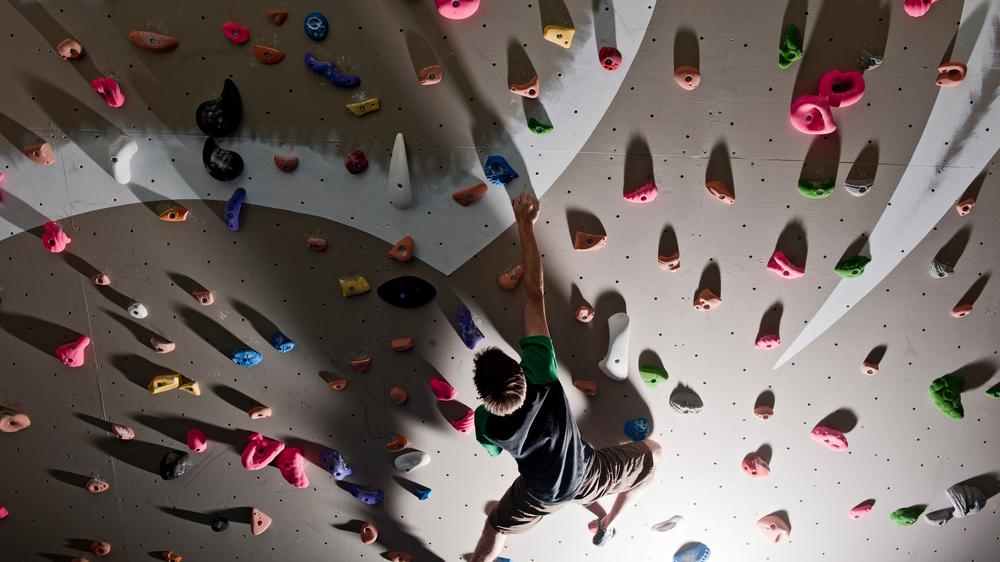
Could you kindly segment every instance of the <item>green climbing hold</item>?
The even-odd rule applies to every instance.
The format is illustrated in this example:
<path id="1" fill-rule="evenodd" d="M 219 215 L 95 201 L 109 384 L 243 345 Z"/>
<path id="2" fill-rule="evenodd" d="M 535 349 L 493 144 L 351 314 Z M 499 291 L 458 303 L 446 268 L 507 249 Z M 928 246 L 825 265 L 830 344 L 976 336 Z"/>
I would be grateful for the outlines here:
<path id="1" fill-rule="evenodd" d="M 929 390 L 931 399 L 936 406 L 940 409 L 943 414 L 953 419 L 964 419 L 964 410 L 961 400 L 960 394 L 963 388 L 964 380 L 960 377 L 953 375 L 946 375 L 934 380 L 930 385 Z"/>
<path id="2" fill-rule="evenodd" d="M 639 370 L 641 378 L 650 388 L 655 388 L 660 384 L 668 379 L 669 376 L 666 370 L 659 366 L 646 364 L 648 365 L 640 365 Z"/>
<path id="3" fill-rule="evenodd" d="M 779 46 L 779 55 L 778 64 L 780 69 L 786 69 L 794 62 L 803 58 L 804 54 L 798 28 L 793 23 L 786 29 L 784 41 Z"/>
<path id="4" fill-rule="evenodd" d="M 853 278 L 858 277 L 863 274 L 866 266 L 872 259 L 862 255 L 858 255 L 841 260 L 835 267 L 835 271 L 837 275 L 843 278 Z"/>
<path id="5" fill-rule="evenodd" d="M 531 130 L 535 133 L 540 135 L 545 134 L 550 132 L 554 129 L 553 125 L 546 123 L 542 122 L 534 117 L 530 117 L 528 120 L 528 125 Z"/>
<path id="6" fill-rule="evenodd" d="M 986 389 L 986 394 L 991 397 L 996 398 L 1000 398 L 1000 383 L 998 383 L 987 390 Z"/>
<path id="7" fill-rule="evenodd" d="M 890 514 L 890 519 L 898 525 L 901 526 L 909 526 L 914 524 L 919 518 L 925 509 L 923 506 L 911 506 L 913 507 L 900 508 Z"/>
<path id="8" fill-rule="evenodd" d="M 798 183 L 798 190 L 804 197 L 812 199 L 824 199 L 828 197 L 833 193 L 835 186 L 835 178 L 827 178 L 819 180 L 800 179 Z"/>

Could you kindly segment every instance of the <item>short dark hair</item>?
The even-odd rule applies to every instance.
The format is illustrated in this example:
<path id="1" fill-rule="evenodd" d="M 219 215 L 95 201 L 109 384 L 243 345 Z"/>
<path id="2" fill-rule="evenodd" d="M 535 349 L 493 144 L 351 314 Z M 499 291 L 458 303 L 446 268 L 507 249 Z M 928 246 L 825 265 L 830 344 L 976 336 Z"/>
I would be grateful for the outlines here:
<path id="1" fill-rule="evenodd" d="M 501 350 L 495 347 L 489 347 L 477 353 L 474 359 L 474 374 L 473 379 L 479 395 L 487 412 L 499 416 L 506 416 L 516 411 L 523 405 L 526 394 L 526 381 L 523 371 L 518 363 Z"/>

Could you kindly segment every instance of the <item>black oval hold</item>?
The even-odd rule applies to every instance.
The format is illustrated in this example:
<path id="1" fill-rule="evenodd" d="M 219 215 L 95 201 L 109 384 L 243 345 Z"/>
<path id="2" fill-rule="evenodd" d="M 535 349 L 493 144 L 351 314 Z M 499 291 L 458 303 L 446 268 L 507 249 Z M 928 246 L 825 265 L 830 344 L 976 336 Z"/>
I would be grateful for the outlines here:
<path id="1" fill-rule="evenodd" d="M 224 83 L 222 94 L 217 98 L 200 103 L 196 111 L 196 121 L 198 126 L 205 134 L 218 137 L 228 135 L 237 129 L 240 123 L 242 112 L 241 96 L 234 82 L 227 78 Z"/>
<path id="2" fill-rule="evenodd" d="M 165 480 L 171 480 L 179 478 L 184 475 L 187 469 L 191 467 L 192 463 L 188 454 L 180 451 L 170 451 L 161 459 L 160 466 L 160 475 Z"/>
<path id="3" fill-rule="evenodd" d="M 239 176 L 242 172 L 244 168 L 244 163 L 242 157 L 236 152 L 220 148 L 210 136 L 206 141 L 203 150 L 203 162 L 209 175 L 220 181 L 229 181 Z"/>
<path id="4" fill-rule="evenodd" d="M 378 287 L 377 293 L 384 301 L 392 305 L 403 308 L 415 308 L 428 303 L 436 297 L 436 290 L 431 284 L 424 280 L 413 276 L 402 276 L 387 281 Z"/>

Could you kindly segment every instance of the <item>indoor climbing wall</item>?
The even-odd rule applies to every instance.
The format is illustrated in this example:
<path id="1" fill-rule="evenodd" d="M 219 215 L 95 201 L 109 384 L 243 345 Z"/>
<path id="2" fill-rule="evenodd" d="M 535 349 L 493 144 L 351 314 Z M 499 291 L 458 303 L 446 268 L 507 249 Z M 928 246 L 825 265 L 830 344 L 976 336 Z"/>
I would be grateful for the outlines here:
<path id="1" fill-rule="evenodd" d="M 585 438 L 597 447 L 624 443 L 626 421 L 646 417 L 665 452 L 654 488 L 620 523 L 618 537 L 601 550 L 590 544 L 588 511 L 571 505 L 507 544 L 510 560 L 668 560 L 694 542 L 709 546 L 712 560 L 990 561 L 997 559 L 1000 403 L 986 392 L 997 383 L 1000 297 L 991 278 L 1000 258 L 996 168 L 997 10 L 988 0 L 941 0 L 919 18 L 907 14 L 902 1 L 840 0 L 783 3 L 574 1 L 488 2 L 467 19 L 444 19 L 429 0 L 274 5 L 261 2 L 11 2 L 0 5 L 4 102 L 0 110 L 0 229 L 0 404 L 6 427 L 30 417 L 30 427 L 0 436 L 0 560 L 94 560 L 93 541 L 111 545 L 105 560 L 151 560 L 170 550 L 189 560 L 377 560 L 405 550 L 416 560 L 459 560 L 472 550 L 487 512 L 517 474 L 509 455 L 492 458 L 458 425 L 477 401 L 455 310 L 468 306 L 490 345 L 517 351 L 524 296 L 498 287 L 497 277 L 521 260 L 508 197 L 528 189 L 540 195 L 542 210 L 536 229 L 546 268 L 546 301 L 563 383 Z M 789 123 L 789 107 L 802 96 L 822 94 L 821 79 L 831 69 L 860 72 L 862 49 L 884 60 L 866 70 L 861 100 L 812 114 L 836 119 L 837 131 L 807 136 Z M 243 159 L 244 170 L 228 182 L 210 176 L 201 156 L 207 137 L 195 119 L 198 106 L 223 95 L 228 78 L 242 97 L 239 126 L 213 139 Z M 283 477 L 278 463 L 247 471 L 240 456 L 255 432 L 301 451 L 306 481 Z M 777 359 L 825 306 L 875 273 L 885 277 L 777 370 Z M 626 380 L 614 381 L 598 368 L 609 346 L 609 318 L 622 312 L 630 318 Z M 983 509 L 938 525 L 891 520 L 955 508 L 946 491 L 959 483 L 982 492 Z M 411 309 L 392 306 L 377 294 L 381 284 L 408 274 L 434 286 L 432 302 Z M 307 52 L 359 77 L 361 86 L 340 88 L 302 63 Z M 403 134 L 412 200 L 401 206 L 391 160 L 397 135 Z M 133 30 L 178 38 L 175 49 L 154 53 L 128 41 Z M 399 435 L 432 460 L 411 472 L 397 470 Z M 965 61 L 970 75 L 955 89 L 936 86 L 939 64 Z M 947 374 L 965 414 L 933 401 L 928 387 Z M 113 109 L 89 86 L 102 75 L 119 83 L 126 104 Z M 776 58 L 791 23 L 804 56 L 781 69 Z M 89 337 L 78 369 L 60 363 L 56 348 Z M 496 186 L 488 157 L 501 155 L 520 177 Z M 861 277 L 839 276 L 835 266 L 854 255 L 872 259 Z M 190 463 L 178 478 L 164 479 L 162 459 L 185 451 Z M 326 15 L 329 35 L 316 42 L 303 29 L 313 11 Z M 415 240 L 414 260 L 402 263 L 385 255 L 407 234 Z M 757 522 L 772 513 L 790 531 L 775 545 Z M 328 472 L 329 448 L 339 451 L 354 472 L 341 480 Z M 482 182 L 489 186 L 482 198 L 462 207 L 451 194 Z M 52 219 L 73 239 L 62 252 L 48 253 Z M 545 40 L 545 26 L 576 30 L 569 48 Z M 38 165 L 21 151 L 48 141 L 54 164 Z M 65 61 L 56 47 L 71 36 L 85 48 L 82 59 Z M 340 281 L 361 276 L 371 292 L 345 298 Z M 444 379 L 458 391 L 454 400 L 437 400 L 428 381 Z M 343 106 L 378 97 L 380 110 L 358 117 Z M 255 46 L 278 49 L 286 58 L 268 65 L 254 56 Z M 596 250 L 574 249 L 578 231 L 607 242 Z M 126 170 L 110 157 L 130 141 L 137 149 Z M 370 166 L 356 175 L 344 163 L 360 149 Z M 833 178 L 833 193 L 820 199 L 809 181 Z M 624 199 L 650 183 L 657 196 L 639 204 Z M 417 74 L 440 65 L 440 83 L 421 85 Z M 783 276 L 766 268 L 778 250 L 788 259 Z M 538 99 L 510 92 L 538 77 Z M 617 69 L 602 68 L 608 45 L 622 53 Z M 694 309 L 705 288 L 720 300 L 709 310 Z M 246 202 L 233 218 L 226 204 L 240 187 Z M 242 350 L 262 360 L 248 369 L 231 359 Z M 202 453 L 188 447 L 192 428 L 208 439 Z M 361 541 L 366 521 L 379 530 L 372 545 Z M 385 492 L 375 506 L 359 501 L 369 489 Z M 151 380 L 188 388 L 150 393 Z M 668 379 L 644 380 L 640 369 L 667 371 Z M 289 173 L 276 166 L 275 155 L 300 163 Z M 575 320 L 581 305 L 596 312 L 590 324 Z M 112 424 L 129 427 L 135 438 L 118 440 Z M 269 21 L 268 10 L 287 10 L 282 26 Z M 397 338 L 413 338 L 413 348 L 396 352 Z M 830 429 L 824 444 L 810 434 L 818 426 Z M 254 508 L 274 521 L 261 531 Z M 742 466 L 749 456 L 760 477 L 751 477 Z M 595 382 L 596 397 L 573 387 Z M 856 198 L 844 184 L 865 187 Z M 971 212 L 952 208 L 971 199 Z"/>

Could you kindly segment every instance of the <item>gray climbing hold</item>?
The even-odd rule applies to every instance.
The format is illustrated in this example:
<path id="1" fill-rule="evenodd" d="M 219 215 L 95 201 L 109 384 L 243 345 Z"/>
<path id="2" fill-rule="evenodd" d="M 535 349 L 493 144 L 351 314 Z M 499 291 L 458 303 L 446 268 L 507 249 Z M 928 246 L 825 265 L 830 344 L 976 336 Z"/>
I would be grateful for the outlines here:
<path id="1" fill-rule="evenodd" d="M 929 273 L 932 278 L 945 278 L 954 273 L 954 266 L 936 257 L 932 262 L 929 269 Z"/>
<path id="2" fill-rule="evenodd" d="M 670 395 L 669 404 L 676 411 L 682 414 L 696 414 L 700 412 L 703 406 L 703 402 L 699 396 L 691 389 L 680 384 Z"/>
<path id="3" fill-rule="evenodd" d="M 923 518 L 926 523 L 936 526 L 942 526 L 948 522 L 952 517 L 953 513 L 953 509 L 949 508 L 946 508 L 923 514 Z"/>
<path id="4" fill-rule="evenodd" d="M 884 60 L 884 56 L 873 54 L 866 50 L 861 50 L 858 61 L 863 70 L 872 70 L 881 65 Z"/>
<path id="5" fill-rule="evenodd" d="M 985 496 L 981 490 L 973 486 L 964 484 L 957 484 L 947 490 L 946 494 L 954 507 L 954 515 L 959 518 L 978 513 L 985 506 L 986 500 Z"/>
<path id="6" fill-rule="evenodd" d="M 851 195 L 855 197 L 861 197 L 869 193 L 874 183 L 874 178 L 864 177 L 850 178 L 850 177 L 845 180 L 844 186 L 846 191 Z"/>
<path id="7" fill-rule="evenodd" d="M 187 453 L 179 451 L 170 451 L 161 459 L 159 471 L 161 476 L 164 480 L 173 480 L 182 477 L 185 473 L 192 465 L 192 461 Z"/>
<path id="8" fill-rule="evenodd" d="M 676 525 L 682 521 L 683 517 L 679 515 L 675 515 L 664 521 L 659 523 L 652 526 L 652 530 L 660 532 L 666 532 L 676 527 Z"/>

